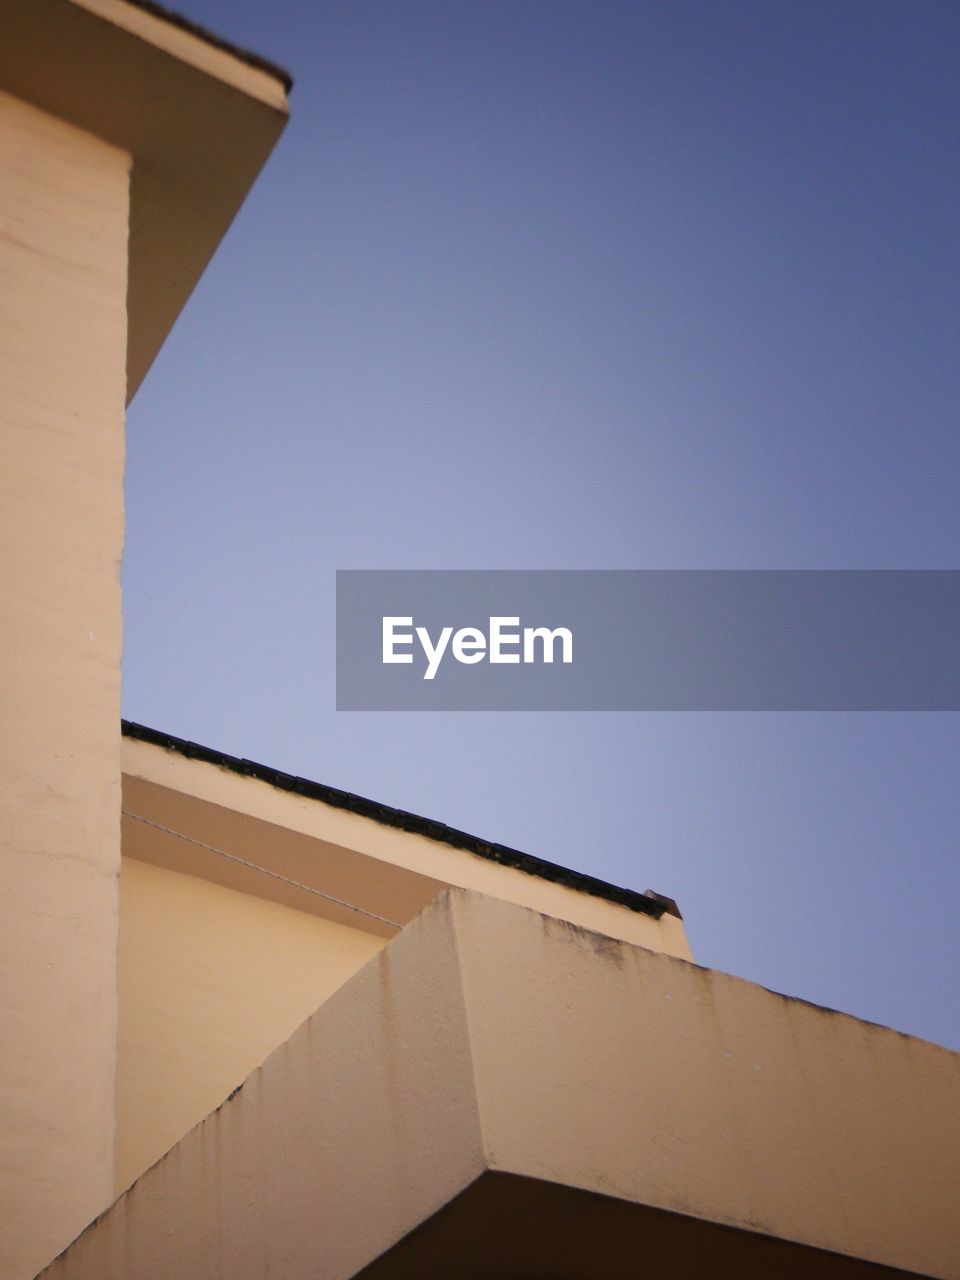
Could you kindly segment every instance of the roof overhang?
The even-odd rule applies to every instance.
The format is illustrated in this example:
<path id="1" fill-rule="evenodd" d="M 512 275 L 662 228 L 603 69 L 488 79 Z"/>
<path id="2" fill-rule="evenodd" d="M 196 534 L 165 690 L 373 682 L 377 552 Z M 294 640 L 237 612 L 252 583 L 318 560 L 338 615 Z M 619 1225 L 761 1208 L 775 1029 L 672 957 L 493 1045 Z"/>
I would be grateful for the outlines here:
<path id="1" fill-rule="evenodd" d="M 682 920 L 665 907 L 666 899 L 633 893 L 432 822 L 298 778 L 126 723 L 123 750 L 123 854 L 390 938 L 397 928 L 375 920 L 376 915 L 406 926 L 446 887 L 466 888 L 529 907 L 615 938 L 688 958 L 690 954 Z M 360 908 L 361 914 L 321 896 L 322 892 Z M 318 891 L 310 895 L 289 882 Z"/>
<path id="2" fill-rule="evenodd" d="M 412 1275 L 473 1279 L 525 1275 L 580 1277 L 805 1277 L 851 1280 L 910 1275 L 955 1279 L 960 1243 L 954 1193 L 960 1181 L 959 1054 L 476 894 L 454 892 L 443 895 L 335 994 L 220 1107 L 139 1180 L 43 1274 L 49 1280 L 119 1280 L 123 1277 L 285 1276 L 286 1280 L 385 1280 Z"/>
<path id="3" fill-rule="evenodd" d="M 154 6 L 115 0 L 0 0 L 0 88 L 125 149 L 132 157 L 128 303 L 127 398 L 131 399 L 288 120 L 285 73 L 221 43 Z"/>

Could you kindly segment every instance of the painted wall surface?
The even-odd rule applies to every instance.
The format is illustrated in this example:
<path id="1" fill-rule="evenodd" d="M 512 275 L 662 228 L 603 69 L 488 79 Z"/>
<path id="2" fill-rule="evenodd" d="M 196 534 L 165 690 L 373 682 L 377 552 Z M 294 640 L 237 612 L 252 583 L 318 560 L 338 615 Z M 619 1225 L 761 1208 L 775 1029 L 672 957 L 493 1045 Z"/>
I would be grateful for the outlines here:
<path id="1" fill-rule="evenodd" d="M 201 879 L 124 857 L 121 875 L 116 1190 L 125 1188 L 216 1107 L 336 989 L 385 944 L 380 937 Z"/>
<path id="2" fill-rule="evenodd" d="M 327 1001 L 232 1097 L 132 1187 L 44 1273 L 48 1280 L 203 1280 L 220 1274 L 236 1280 L 346 1280 L 411 1232 L 490 1170 L 673 1213 L 677 1231 L 699 1219 L 736 1231 L 745 1257 L 769 1259 L 764 1236 L 790 1244 L 796 1264 L 782 1274 L 803 1275 L 801 1253 L 810 1246 L 945 1280 L 960 1278 L 960 1227 L 954 1205 L 960 1174 L 960 1055 L 483 896 L 449 890 Z M 451 1250 L 401 1274 L 455 1275 L 462 1259 L 464 1235 Z M 539 1233 L 544 1256 L 543 1223 L 513 1219 L 509 1231 Z M 843 1275 L 890 1274 L 853 1265 Z M 666 1260 L 656 1277 L 676 1274 Z M 750 1277 L 773 1274 L 753 1264 Z M 572 1274 L 556 1265 L 543 1274 Z"/>
<path id="3" fill-rule="evenodd" d="M 386 947 L 285 1042 L 224 1106 L 206 1119 L 132 1187 L 44 1274 L 105 1280 L 199 1280 L 222 1275 L 235 1280 L 271 1276 L 302 1280 L 349 1275 L 482 1172 L 482 1145 L 472 1078 L 470 1046 L 461 998 L 453 923 L 449 910 L 430 910 Z"/>
<path id="4" fill-rule="evenodd" d="M 490 1167 L 676 1212 L 935 1277 L 960 1277 L 960 1054 L 871 1023 L 777 994 L 742 979 L 630 946 L 471 895 L 457 895 L 454 904 L 482 1127 Z"/>
<path id="5" fill-rule="evenodd" d="M 120 783 L 119 676 L 121 633 L 119 573 L 123 534 L 123 479 L 129 155 L 6 94 L 0 94 L 0 722 L 0 784 L 5 802 L 0 858 L 0 1272 L 4 1280 L 31 1276 L 111 1199 L 113 1162 Z"/>

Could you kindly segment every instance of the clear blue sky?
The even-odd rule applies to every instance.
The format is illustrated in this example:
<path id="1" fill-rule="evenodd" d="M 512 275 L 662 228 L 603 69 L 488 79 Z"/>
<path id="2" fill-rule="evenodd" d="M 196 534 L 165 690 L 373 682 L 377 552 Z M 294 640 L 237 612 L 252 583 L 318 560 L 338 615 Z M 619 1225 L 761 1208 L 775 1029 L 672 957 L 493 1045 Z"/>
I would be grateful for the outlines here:
<path id="1" fill-rule="evenodd" d="M 927 0 L 541 2 L 182 0 L 188 16 L 287 65 L 296 77 L 292 123 L 131 407 L 128 429 L 124 714 L 155 727 L 378 799 L 637 889 L 652 887 L 679 899 L 697 960 L 785 991 L 960 1048 L 960 717 L 949 714 L 336 714 L 333 675 L 334 572 L 338 568 L 960 568 L 960 237 L 960 6 Z"/>

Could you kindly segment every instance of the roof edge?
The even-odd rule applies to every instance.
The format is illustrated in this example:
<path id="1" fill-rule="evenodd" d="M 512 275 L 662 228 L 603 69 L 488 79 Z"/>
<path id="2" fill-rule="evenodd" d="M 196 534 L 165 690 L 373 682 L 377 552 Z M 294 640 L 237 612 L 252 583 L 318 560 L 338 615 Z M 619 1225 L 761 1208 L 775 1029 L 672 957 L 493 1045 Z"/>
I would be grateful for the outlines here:
<path id="1" fill-rule="evenodd" d="M 617 886 L 584 873 L 573 871 L 530 854 L 477 837 L 437 821 L 388 806 L 370 799 L 241 758 L 123 719 L 121 725 L 124 736 L 173 751 L 188 758 L 197 759 L 264 782 L 271 786 L 351 812 L 386 826 L 422 836 L 500 864 L 658 919 L 666 913 L 682 918 L 675 901 L 649 890 L 643 893 Z"/>
<path id="2" fill-rule="evenodd" d="M 290 93 L 294 84 L 294 77 L 286 69 L 257 53 L 234 44 L 205 27 L 153 0 L 124 0 L 125 3 L 184 31 L 256 69 L 267 73 L 282 83 L 286 92 Z"/>

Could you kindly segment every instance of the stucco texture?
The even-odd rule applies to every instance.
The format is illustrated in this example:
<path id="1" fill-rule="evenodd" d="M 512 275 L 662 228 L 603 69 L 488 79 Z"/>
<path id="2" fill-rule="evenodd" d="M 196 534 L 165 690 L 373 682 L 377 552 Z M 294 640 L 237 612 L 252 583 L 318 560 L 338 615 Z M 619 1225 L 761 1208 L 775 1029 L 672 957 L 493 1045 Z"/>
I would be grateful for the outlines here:
<path id="1" fill-rule="evenodd" d="M 0 971 L 3 977 L 0 1010 L 0 1276 L 7 1280 L 30 1276 L 112 1197 L 116 1015 L 117 882 L 120 860 L 120 559 L 122 550 L 128 180 L 129 155 L 6 94 L 0 94 L 0 426 L 3 454 L 0 481 L 0 772 L 4 798 L 4 823 L 0 849 Z"/>
<path id="2" fill-rule="evenodd" d="M 583 1244 L 563 1255 L 564 1223 L 579 1220 L 605 1232 L 598 1258 L 619 1258 L 615 1274 L 629 1275 L 630 1249 L 644 1246 L 644 1275 L 673 1277 L 680 1257 L 711 1258 L 714 1240 L 731 1242 L 724 1265 L 702 1275 L 872 1277 L 906 1275 L 959 1277 L 960 1233 L 953 1196 L 960 1177 L 960 1057 L 945 1050 L 475 893 L 449 890 L 340 989 L 220 1108 L 145 1175 L 44 1274 L 50 1280 L 171 1276 L 330 1280 L 357 1275 L 509 1275 L 532 1257 L 546 1276 L 585 1277 Z M 510 1227 L 490 1240 L 490 1221 Z"/>
<path id="3" fill-rule="evenodd" d="M 121 1191 L 227 1097 L 296 1028 L 383 945 L 381 937 L 191 876 L 124 857 L 121 875 L 116 1187 Z"/>

